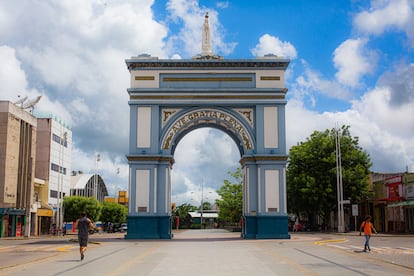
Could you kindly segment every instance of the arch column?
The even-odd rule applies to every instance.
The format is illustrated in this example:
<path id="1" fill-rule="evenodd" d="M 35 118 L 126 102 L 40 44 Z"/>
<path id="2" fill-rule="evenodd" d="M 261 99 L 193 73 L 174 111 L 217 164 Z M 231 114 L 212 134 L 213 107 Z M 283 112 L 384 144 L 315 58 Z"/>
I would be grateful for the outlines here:
<path id="1" fill-rule="evenodd" d="M 128 231 L 126 237 L 128 239 L 172 239 L 171 226 L 171 177 L 170 173 L 173 160 L 171 156 L 153 155 L 139 156 L 129 156 L 128 158 L 130 165 L 130 188 L 129 186 L 130 195 L 128 221 Z"/>
<path id="2" fill-rule="evenodd" d="M 287 228 L 288 220 L 286 202 L 285 170 L 286 162 L 286 157 L 277 157 L 265 155 L 256 155 L 254 156 L 246 156 L 242 158 L 241 162 L 244 174 L 243 181 L 243 214 L 242 237 L 248 239 L 267 239 L 271 238 L 280 239 L 290 239 Z"/>

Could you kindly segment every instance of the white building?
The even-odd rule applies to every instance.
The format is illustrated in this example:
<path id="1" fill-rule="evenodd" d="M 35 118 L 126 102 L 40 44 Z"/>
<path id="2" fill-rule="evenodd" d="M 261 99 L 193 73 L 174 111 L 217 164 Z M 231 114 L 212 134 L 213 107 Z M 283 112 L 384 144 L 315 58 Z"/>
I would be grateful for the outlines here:
<path id="1" fill-rule="evenodd" d="M 109 195 L 105 184 L 103 179 L 100 175 L 96 174 L 85 174 L 74 172 L 72 172 L 71 183 L 72 181 L 71 187 L 70 196 L 95 197 L 94 198 L 101 202 L 104 202 L 104 198 Z"/>
<path id="2" fill-rule="evenodd" d="M 62 208 L 63 196 L 70 196 L 71 180 L 71 169 L 72 137 L 72 132 L 69 126 L 62 120 L 51 114 L 36 114 L 38 127 L 37 130 L 37 138 L 36 173 L 36 177 L 48 181 L 49 194 L 48 203 L 54 210 L 54 220 L 59 226 L 63 220 L 58 221 L 60 217 L 63 217 Z"/>

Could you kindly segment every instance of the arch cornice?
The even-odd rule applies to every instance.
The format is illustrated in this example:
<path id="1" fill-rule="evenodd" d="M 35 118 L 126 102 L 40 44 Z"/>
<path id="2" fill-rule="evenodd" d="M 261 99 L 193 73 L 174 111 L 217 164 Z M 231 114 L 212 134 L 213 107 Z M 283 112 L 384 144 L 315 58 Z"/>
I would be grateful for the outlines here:
<path id="1" fill-rule="evenodd" d="M 287 162 L 288 158 L 288 156 L 284 155 L 261 155 L 263 156 L 257 155 L 259 156 L 246 156 L 242 157 L 240 161 L 239 161 L 241 165 L 245 165 L 247 163 L 251 162 L 251 163 L 270 162 Z"/>
<path id="2" fill-rule="evenodd" d="M 175 113 L 169 118 L 170 124 L 168 124 L 162 132 L 161 141 L 161 149 L 166 150 L 171 149 L 175 143 L 185 133 L 190 129 L 194 129 L 198 126 L 209 126 L 218 128 L 229 133 L 232 137 L 236 137 L 239 141 L 235 141 L 243 147 L 244 151 L 249 150 L 253 150 L 255 145 L 255 141 L 252 134 L 247 126 L 250 122 L 247 124 L 240 119 L 239 120 L 240 114 L 235 114 L 216 108 L 198 108 Z"/>

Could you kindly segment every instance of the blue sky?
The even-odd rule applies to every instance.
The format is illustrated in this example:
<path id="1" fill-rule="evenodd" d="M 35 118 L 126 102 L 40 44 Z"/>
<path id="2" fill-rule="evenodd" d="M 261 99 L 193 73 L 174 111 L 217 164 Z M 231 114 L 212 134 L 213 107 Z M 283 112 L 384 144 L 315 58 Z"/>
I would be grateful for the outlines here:
<path id="1" fill-rule="evenodd" d="M 350 125 L 351 135 L 359 137 L 360 144 L 370 155 L 373 162 L 372 170 L 378 172 L 414 171 L 414 1 L 410 0 L 288 1 L 204 1 L 179 0 L 159 1 L 155 0 L 35 1 L 0 1 L 0 99 L 15 101 L 18 95 L 33 97 L 43 95 L 37 107 L 39 111 L 50 111 L 65 119 L 73 128 L 73 170 L 92 171 L 94 167 L 94 151 L 101 152 L 102 160 L 99 167 L 110 192 L 117 186 L 126 189 L 128 178 L 128 166 L 125 156 L 128 151 L 128 99 L 129 75 L 124 60 L 142 53 L 146 53 L 163 58 L 189 58 L 201 52 L 201 30 L 205 13 L 209 12 L 214 52 L 227 59 L 252 58 L 270 53 L 289 58 L 291 62 L 287 71 L 288 104 L 286 110 L 288 147 L 306 139 L 313 131 L 336 127 L 336 123 Z M 173 170 L 173 201 L 200 201 L 200 186 L 204 182 L 205 193 L 213 199 L 228 170 L 236 169 L 240 157 L 232 140 L 221 132 L 210 129 L 200 129 L 187 135 L 178 145 Z M 120 168 L 120 174 L 116 175 L 116 168 Z"/>

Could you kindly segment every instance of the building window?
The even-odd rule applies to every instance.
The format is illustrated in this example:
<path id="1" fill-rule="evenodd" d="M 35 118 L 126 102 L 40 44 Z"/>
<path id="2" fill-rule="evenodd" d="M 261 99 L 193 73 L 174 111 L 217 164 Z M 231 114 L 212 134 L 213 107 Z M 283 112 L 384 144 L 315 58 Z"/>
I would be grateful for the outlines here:
<path id="1" fill-rule="evenodd" d="M 67 169 L 66 168 L 53 163 L 51 163 L 51 170 L 54 171 L 58 172 L 62 174 L 66 175 L 67 171 Z"/>
<path id="2" fill-rule="evenodd" d="M 59 172 L 59 166 L 57 164 L 51 163 L 51 170 L 54 171 Z"/>
<path id="3" fill-rule="evenodd" d="M 52 138 L 53 141 L 59 143 L 59 144 L 65 146 L 63 147 L 67 147 L 67 140 L 63 139 L 59 136 L 53 133 Z"/>
<path id="4" fill-rule="evenodd" d="M 50 197 L 54 198 L 58 198 L 58 192 L 54 190 L 50 190 Z"/>
<path id="5" fill-rule="evenodd" d="M 65 197 L 66 193 L 62 192 L 60 193 L 59 192 L 54 190 L 50 190 L 50 197 L 54 198 L 58 198 L 58 195 L 61 194 L 62 195 L 61 198 Z"/>

